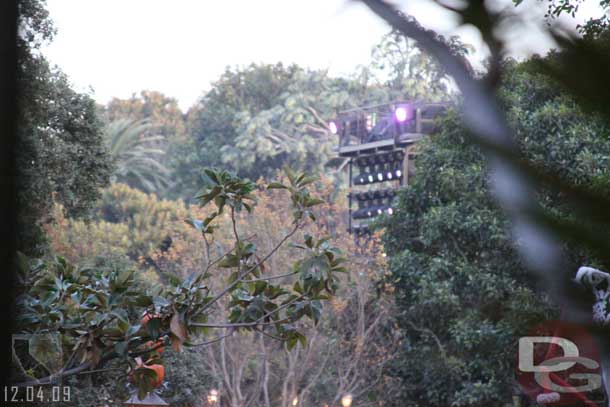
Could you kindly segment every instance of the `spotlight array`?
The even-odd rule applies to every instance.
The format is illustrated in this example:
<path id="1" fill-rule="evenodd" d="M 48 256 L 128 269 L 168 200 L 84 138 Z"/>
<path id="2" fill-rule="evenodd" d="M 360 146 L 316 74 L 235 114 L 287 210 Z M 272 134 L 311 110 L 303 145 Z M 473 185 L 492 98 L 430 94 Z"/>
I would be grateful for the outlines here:
<path id="1" fill-rule="evenodd" d="M 379 189 L 360 192 L 352 192 L 348 195 L 350 203 L 350 231 L 357 235 L 369 234 L 369 228 L 367 224 L 371 220 L 380 215 L 392 216 L 395 212 L 394 201 L 396 194 L 395 187 L 399 185 L 394 183 L 394 186 L 386 189 Z M 352 180 L 353 185 L 363 186 L 385 182 L 397 181 L 403 183 L 403 169 L 405 153 L 402 149 L 393 149 L 395 150 L 353 158 L 350 164 L 357 169 L 356 175 Z"/>
<path id="2" fill-rule="evenodd" d="M 355 159 L 355 163 L 359 170 L 359 174 L 353 178 L 353 183 L 357 185 L 363 185 L 388 181 L 401 180 L 403 175 L 402 170 L 404 152 L 400 150 L 392 152 L 374 155 L 366 157 L 362 157 Z"/>
<path id="3" fill-rule="evenodd" d="M 352 217 L 359 220 L 373 218 L 382 214 L 392 215 L 394 213 L 393 202 L 396 192 L 392 189 L 370 191 L 352 194 L 350 194 L 350 197 L 357 201 L 358 209 L 352 212 Z"/>
<path id="4" fill-rule="evenodd" d="M 364 106 L 341 112 L 327 127 L 329 132 L 338 136 L 338 156 L 349 160 L 349 186 L 369 191 L 349 194 L 349 230 L 356 235 L 368 234 L 370 220 L 382 214 L 392 215 L 396 212 L 393 206 L 394 189 L 407 183 L 411 174 L 405 174 L 410 164 L 404 152 L 425 135 L 435 132 L 435 119 L 444 113 L 450 103 L 431 103 L 420 101 L 399 101 L 395 102 Z M 387 181 L 391 188 L 386 190 L 371 190 L 379 184 Z"/>

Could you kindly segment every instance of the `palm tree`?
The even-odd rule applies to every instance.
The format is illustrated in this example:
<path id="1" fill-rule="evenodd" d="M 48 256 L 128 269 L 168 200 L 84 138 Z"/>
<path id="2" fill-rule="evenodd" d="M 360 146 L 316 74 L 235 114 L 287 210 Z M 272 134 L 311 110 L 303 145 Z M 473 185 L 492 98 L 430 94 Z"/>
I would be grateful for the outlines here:
<path id="1" fill-rule="evenodd" d="M 147 119 L 141 120 L 119 119 L 109 123 L 104 130 L 104 137 L 107 143 L 109 151 L 115 163 L 115 170 L 113 176 L 113 182 L 123 182 L 133 187 L 149 192 L 156 192 L 169 184 L 169 171 L 159 159 L 166 153 L 163 148 L 164 137 L 159 135 L 148 135 L 153 126 Z"/>

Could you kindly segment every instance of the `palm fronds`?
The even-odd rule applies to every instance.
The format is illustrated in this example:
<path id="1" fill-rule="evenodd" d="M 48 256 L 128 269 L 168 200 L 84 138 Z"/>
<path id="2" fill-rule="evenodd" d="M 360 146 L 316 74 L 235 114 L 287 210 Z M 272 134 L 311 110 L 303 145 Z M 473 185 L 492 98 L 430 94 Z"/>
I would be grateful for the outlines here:
<path id="1" fill-rule="evenodd" d="M 165 153 L 164 147 L 165 137 L 158 135 L 148 135 L 155 127 L 147 120 L 118 119 L 108 124 L 104 130 L 104 134 L 111 156 L 115 162 L 114 181 L 121 182 L 148 192 L 155 192 L 169 184 L 169 171 L 162 162 L 161 158 Z"/>

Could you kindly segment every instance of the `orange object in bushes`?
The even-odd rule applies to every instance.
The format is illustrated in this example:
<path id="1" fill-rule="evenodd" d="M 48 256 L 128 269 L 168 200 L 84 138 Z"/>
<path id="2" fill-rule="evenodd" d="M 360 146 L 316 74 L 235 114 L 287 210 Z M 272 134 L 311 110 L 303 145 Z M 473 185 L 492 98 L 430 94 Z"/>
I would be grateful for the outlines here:
<path id="1" fill-rule="evenodd" d="M 153 383 L 153 387 L 158 388 L 163 383 L 165 370 L 163 365 L 157 364 L 148 365 L 144 363 L 142 363 L 140 358 L 137 359 L 138 366 L 128 374 L 128 381 L 135 384 L 135 374 L 137 370 L 144 369 L 149 369 L 154 371 L 156 375 L 156 379 Z"/>
<path id="2" fill-rule="evenodd" d="M 157 348 L 155 350 L 159 356 L 160 355 L 164 352 L 164 346 L 157 347 L 162 344 L 163 346 L 164 342 L 162 339 L 155 341 L 147 341 L 143 346 L 147 349 Z"/>
<path id="3" fill-rule="evenodd" d="M 154 384 L 154 387 L 157 388 L 163 383 L 164 377 L 164 365 L 155 364 L 146 366 L 144 367 L 155 371 L 157 378 Z"/>
<path id="4" fill-rule="evenodd" d="M 160 315 L 155 313 L 146 312 L 142 317 L 140 321 L 140 323 L 143 327 L 144 326 L 152 319 L 160 318 Z"/>

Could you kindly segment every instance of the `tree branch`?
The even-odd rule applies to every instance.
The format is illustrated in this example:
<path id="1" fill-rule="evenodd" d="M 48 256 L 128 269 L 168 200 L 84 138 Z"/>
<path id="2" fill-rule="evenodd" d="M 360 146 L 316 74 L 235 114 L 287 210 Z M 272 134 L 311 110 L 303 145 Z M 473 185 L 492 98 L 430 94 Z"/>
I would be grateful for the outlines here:
<path id="1" fill-rule="evenodd" d="M 300 226 L 301 225 L 297 224 L 295 226 L 270 252 L 253 266 L 249 269 L 234 282 L 228 286 L 220 293 L 204 306 L 200 312 L 203 312 L 208 309 L 221 298 L 225 296 L 229 292 L 235 288 L 239 283 L 243 282 L 242 279 L 256 269 L 268 259 L 291 237 L 296 233 Z"/>
<path id="2" fill-rule="evenodd" d="M 282 278 L 298 274 L 300 272 L 297 271 L 273 276 L 256 278 L 247 280 L 245 282 L 267 281 L 270 280 Z"/>
<path id="3" fill-rule="evenodd" d="M 289 321 L 292 318 L 285 318 L 280 320 L 265 322 L 260 322 L 263 321 L 272 315 L 291 305 L 297 301 L 305 297 L 304 294 L 293 299 L 279 307 L 267 313 L 256 320 L 257 321 L 242 323 L 231 323 L 227 324 L 211 323 L 213 324 L 205 323 L 191 323 L 192 326 L 214 328 L 248 327 L 263 325 L 272 325 Z"/>
<path id="4" fill-rule="evenodd" d="M 233 329 L 229 329 L 229 332 L 214 339 L 199 343 L 195 344 L 190 344 L 187 346 L 191 347 L 195 347 L 206 346 L 220 341 L 223 339 L 232 335 L 234 331 Z"/>

